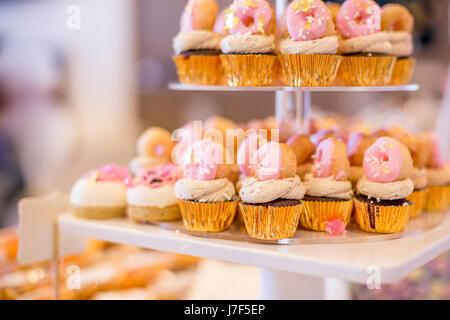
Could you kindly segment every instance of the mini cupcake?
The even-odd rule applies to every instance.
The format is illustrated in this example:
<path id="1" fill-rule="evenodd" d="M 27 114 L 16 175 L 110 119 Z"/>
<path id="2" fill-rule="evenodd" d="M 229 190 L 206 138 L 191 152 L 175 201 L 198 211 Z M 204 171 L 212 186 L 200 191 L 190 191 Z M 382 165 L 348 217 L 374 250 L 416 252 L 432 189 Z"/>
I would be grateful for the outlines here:
<path id="1" fill-rule="evenodd" d="M 125 182 L 130 176 L 127 168 L 118 166 L 113 164 L 109 164 L 97 170 L 91 171 L 78 180 L 72 188 L 70 195 L 70 201 L 73 208 L 73 212 L 79 217 L 89 219 L 110 219 L 125 216 L 126 212 L 126 196 L 127 190 Z"/>
<path id="2" fill-rule="evenodd" d="M 444 164 L 441 154 L 439 142 L 434 134 L 424 134 L 420 137 L 422 141 L 424 148 L 426 148 L 428 156 L 427 161 L 426 170 L 429 188 L 425 206 L 425 211 L 433 212 L 446 210 L 448 207 L 450 184 L 450 168 Z"/>
<path id="3" fill-rule="evenodd" d="M 214 85 L 218 83 L 221 77 L 222 73 L 221 65 L 219 57 L 221 53 L 220 46 L 220 42 L 222 38 L 221 34 L 214 32 L 213 29 L 219 9 L 218 5 L 215 0 L 189 0 L 183 12 L 180 24 L 181 30 L 174 39 L 173 46 L 175 53 L 173 59 L 176 65 L 180 82 L 188 84 L 205 85 Z"/>
<path id="4" fill-rule="evenodd" d="M 312 157 L 314 154 L 317 147 L 313 144 L 308 136 L 300 133 L 293 136 L 288 140 L 286 144 L 290 146 L 296 156 L 297 163 L 297 167 L 296 174 L 303 180 L 306 174 L 312 173 L 312 164 L 313 160 Z"/>
<path id="5" fill-rule="evenodd" d="M 264 240 L 279 240 L 294 237 L 297 229 L 302 208 L 302 204 L 301 200 L 304 196 L 305 190 L 300 178 L 296 175 L 296 160 L 294 152 L 287 145 L 274 142 L 269 142 L 261 146 L 253 157 L 251 162 L 253 166 L 253 175 L 243 181 L 239 194 L 242 201 L 239 204 L 247 232 L 253 238 Z"/>
<path id="6" fill-rule="evenodd" d="M 180 169 L 172 164 L 151 168 L 153 169 L 143 170 L 129 183 L 127 194 L 128 212 L 130 219 L 136 222 L 169 221 L 181 219 L 181 214 L 177 198 L 175 197 L 174 186 L 177 180 L 182 177 L 182 173 Z"/>
<path id="7" fill-rule="evenodd" d="M 412 35 L 414 27 L 414 18 L 407 8 L 399 4 L 387 4 L 381 8 L 381 30 L 387 34 L 392 47 L 392 55 L 396 56 L 397 58 L 392 75 L 391 81 L 391 85 L 403 85 L 408 84 L 412 76 L 416 62 L 411 56 L 414 50 L 413 37 Z"/>
<path id="8" fill-rule="evenodd" d="M 425 206 L 426 197 L 428 190 L 428 183 L 427 172 L 425 168 L 427 158 L 427 154 L 422 145 L 422 143 L 418 137 L 408 134 L 402 134 L 396 137 L 396 139 L 407 147 L 410 152 L 413 162 L 414 167 L 410 177 L 414 185 L 414 191 L 407 199 L 413 203 L 413 207 L 411 211 L 411 218 L 419 216 L 422 212 Z"/>
<path id="9" fill-rule="evenodd" d="M 309 174 L 305 178 L 306 195 L 304 199 L 305 206 L 300 218 L 300 225 L 305 228 L 316 231 L 326 231 L 327 224 L 336 221 L 341 221 L 347 226 L 350 221 L 353 205 L 353 196 L 352 185 L 348 180 L 350 165 L 347 156 L 347 148 L 345 143 L 335 138 L 330 138 L 320 143 L 314 156 L 313 174 Z"/>
<path id="10" fill-rule="evenodd" d="M 214 232 L 219 232 L 228 229 L 235 217 L 237 205 L 237 199 L 235 190 L 233 184 L 227 179 L 231 170 L 230 165 L 226 164 L 227 155 L 226 149 L 222 146 L 209 139 L 196 142 L 189 147 L 185 152 L 183 168 L 184 172 L 184 178 L 177 181 L 175 185 L 175 194 L 179 203 L 184 224 L 186 228 L 193 231 Z"/>
<path id="11" fill-rule="evenodd" d="M 387 85 L 390 83 L 392 72 L 396 59 L 392 54 L 392 46 L 386 33 L 380 31 L 381 10 L 377 3 L 371 0 L 346 0 L 342 5 L 337 18 L 337 28 L 342 37 L 339 44 L 339 52 L 344 55 L 339 72 L 339 77 L 346 85 L 355 86 L 378 86 Z"/>
<path id="12" fill-rule="evenodd" d="M 230 34 L 221 40 L 221 49 L 223 53 L 221 58 L 228 81 L 229 86 L 264 86 L 272 83 L 275 70 L 276 56 L 274 53 L 275 49 L 275 40 L 273 35 L 274 19 L 274 12 L 270 4 L 264 0 L 235 0 L 227 10 L 225 17 L 225 28 Z"/>
<path id="13" fill-rule="evenodd" d="M 283 70 L 283 79 L 287 85 L 294 87 L 307 86 L 325 86 L 330 84 L 334 80 L 342 58 L 336 54 L 338 47 L 338 38 L 335 34 L 335 29 L 330 12 L 324 3 L 319 0 L 295 0 L 289 6 L 287 12 L 287 26 L 289 34 L 289 38 L 281 42 L 279 59 Z"/>
<path id="14" fill-rule="evenodd" d="M 363 231 L 374 233 L 395 233 L 403 231 L 410 217 L 410 213 L 412 209 L 413 203 L 405 199 L 411 195 L 414 189 L 414 185 L 410 178 L 413 167 L 412 158 L 407 148 L 395 139 L 387 137 L 380 138 L 366 151 L 364 156 L 363 167 L 365 174 L 360 180 L 357 185 L 357 192 L 360 194 L 355 198 L 356 216 L 357 223 Z"/>

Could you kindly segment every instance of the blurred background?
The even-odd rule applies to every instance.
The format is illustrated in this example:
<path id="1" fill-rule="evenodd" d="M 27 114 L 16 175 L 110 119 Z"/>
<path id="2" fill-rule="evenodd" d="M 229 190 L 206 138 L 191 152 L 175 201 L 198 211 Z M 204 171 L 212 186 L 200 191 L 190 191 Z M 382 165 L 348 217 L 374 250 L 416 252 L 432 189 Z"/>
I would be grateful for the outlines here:
<path id="1" fill-rule="evenodd" d="M 178 79 L 172 61 L 172 39 L 179 30 L 179 18 L 185 4 L 185 0 L 0 0 L 0 227 L 14 225 L 17 221 L 16 208 L 17 200 L 24 196 L 45 195 L 55 190 L 68 191 L 76 178 L 88 170 L 110 162 L 125 164 L 135 155 L 135 140 L 145 128 L 154 125 L 173 130 L 192 120 L 202 120 L 212 115 L 220 115 L 240 123 L 268 117 L 274 113 L 274 93 L 195 93 L 171 92 L 167 90 L 167 83 Z M 443 145 L 444 157 L 450 158 L 450 145 L 447 128 L 450 122 L 449 45 L 449 0 L 378 1 L 380 5 L 390 2 L 398 2 L 408 6 L 415 16 L 415 52 L 418 62 L 413 81 L 421 85 L 420 91 L 412 93 L 392 93 L 354 94 L 334 93 L 312 94 L 313 116 L 329 115 L 352 120 L 362 120 L 376 127 L 399 124 L 414 132 L 436 129 Z M 232 0 L 220 0 L 221 9 Z"/>

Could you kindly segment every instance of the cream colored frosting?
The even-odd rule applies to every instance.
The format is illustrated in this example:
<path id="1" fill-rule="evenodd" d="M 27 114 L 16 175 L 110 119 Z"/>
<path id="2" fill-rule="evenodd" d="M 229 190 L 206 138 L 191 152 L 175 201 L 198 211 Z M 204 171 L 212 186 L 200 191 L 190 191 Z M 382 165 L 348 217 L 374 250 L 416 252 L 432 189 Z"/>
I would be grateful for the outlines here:
<path id="1" fill-rule="evenodd" d="M 126 206 L 126 199 L 127 189 L 124 183 L 119 181 L 107 182 L 109 181 L 93 182 L 87 179 L 80 178 L 71 189 L 70 197 L 70 201 L 73 205 L 89 207 L 113 207 L 117 206 L 124 207 Z"/>
<path id="2" fill-rule="evenodd" d="M 412 180 L 414 185 L 414 189 L 424 189 L 427 187 L 428 183 L 427 173 L 425 169 L 422 169 L 414 168 L 412 172 L 411 180 Z"/>
<path id="3" fill-rule="evenodd" d="M 153 207 L 164 208 L 170 206 L 176 205 L 178 201 L 175 195 L 174 185 L 169 184 L 156 188 L 150 188 L 142 185 L 138 185 L 132 188 L 129 188 L 127 192 L 127 203 L 134 206 Z"/>
<path id="4" fill-rule="evenodd" d="M 220 50 L 220 43 L 223 37 L 219 34 L 211 31 L 202 30 L 198 30 L 200 31 L 181 32 L 177 34 L 173 41 L 173 48 L 176 54 L 180 54 L 187 51 L 192 50 L 211 49 L 216 50 Z"/>
<path id="5" fill-rule="evenodd" d="M 437 169 L 432 169 L 430 168 L 426 169 L 427 176 L 428 180 L 428 185 L 431 186 L 440 186 L 449 185 L 450 183 L 450 168 L 448 167 L 443 167 L 445 168 Z"/>
<path id="6" fill-rule="evenodd" d="M 305 194 L 305 188 L 298 176 L 294 176 L 296 177 L 274 180 L 260 181 L 252 177 L 244 180 L 239 194 L 243 202 L 250 203 L 267 203 L 278 199 L 301 200 Z"/>
<path id="7" fill-rule="evenodd" d="M 390 31 L 385 33 L 388 35 L 389 42 L 390 42 L 392 46 L 392 55 L 399 57 L 407 57 L 412 55 L 414 49 L 413 38 L 411 34 L 407 32 L 403 31 Z"/>
<path id="8" fill-rule="evenodd" d="M 207 181 L 203 181 L 188 179 L 179 179 L 175 185 L 175 194 L 178 199 L 193 201 L 204 202 L 219 202 L 228 201 L 232 200 L 236 193 L 233 185 L 227 178 L 218 179 Z"/>
<path id="9" fill-rule="evenodd" d="M 373 53 L 384 54 L 388 55 L 392 54 L 392 46 L 389 40 L 388 35 L 384 32 L 377 33 L 365 36 L 346 39 L 341 39 L 339 43 L 339 52 L 342 52 L 343 54 L 364 53 Z"/>
<path id="10" fill-rule="evenodd" d="M 249 54 L 272 53 L 275 49 L 275 42 L 273 36 L 269 36 L 248 34 L 242 34 L 238 33 L 227 36 L 221 40 L 221 49 L 223 53 L 235 53 Z"/>
<path id="11" fill-rule="evenodd" d="M 146 156 L 137 156 L 130 161 L 129 165 L 130 171 L 131 171 L 133 175 L 137 175 L 141 170 L 150 168 L 156 166 L 167 164 L 167 162 L 165 159 L 157 158 L 153 158 Z"/>
<path id="12" fill-rule="evenodd" d="M 339 44 L 338 37 L 334 36 L 330 36 L 319 39 L 308 41 L 296 41 L 292 39 L 287 39 L 281 42 L 280 48 L 281 54 L 336 54 Z"/>
<path id="13" fill-rule="evenodd" d="M 312 174 L 308 174 L 305 178 L 304 184 L 306 188 L 306 195 L 313 197 L 319 197 L 336 198 L 340 199 L 349 200 L 353 197 L 352 185 L 350 181 L 335 181 L 334 177 L 320 178 L 314 178 Z"/>
<path id="14" fill-rule="evenodd" d="M 358 181 L 357 188 L 358 192 L 366 196 L 371 199 L 382 200 L 394 200 L 405 199 L 412 193 L 414 189 L 414 185 L 411 179 L 408 178 L 404 180 L 390 183 L 381 183 L 370 181 L 365 175 Z"/>

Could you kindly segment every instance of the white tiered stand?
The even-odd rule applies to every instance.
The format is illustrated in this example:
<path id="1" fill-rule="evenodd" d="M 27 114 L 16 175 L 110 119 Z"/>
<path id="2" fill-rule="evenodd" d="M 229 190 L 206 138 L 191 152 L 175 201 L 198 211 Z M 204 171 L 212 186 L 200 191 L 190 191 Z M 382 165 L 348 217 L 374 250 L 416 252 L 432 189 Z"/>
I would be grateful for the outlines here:
<path id="1" fill-rule="evenodd" d="M 369 237 L 365 242 L 308 243 L 308 242 L 292 245 L 263 244 L 214 238 L 197 237 L 174 230 L 165 229 L 154 225 L 137 225 L 122 219 L 103 221 L 96 221 L 79 219 L 70 213 L 67 196 L 56 194 L 49 197 L 26 199 L 19 204 L 20 219 L 19 238 L 19 262 L 30 263 L 45 259 L 53 259 L 56 265 L 60 255 L 81 252 L 83 248 L 82 238 L 92 238 L 146 248 L 183 254 L 260 267 L 262 284 L 261 299 L 327 299 L 327 286 L 332 283 L 335 289 L 341 280 L 364 284 L 390 283 L 401 279 L 411 272 L 448 250 L 450 246 L 450 217 L 448 213 L 436 227 L 394 239 L 371 241 Z M 173 83 L 169 85 L 170 90 L 193 91 L 266 91 L 276 92 L 276 117 L 279 122 L 288 119 L 294 120 L 299 129 L 308 130 L 310 112 L 311 92 L 380 92 L 413 91 L 419 90 L 417 85 L 378 87 L 331 87 L 309 88 L 273 87 L 243 87 L 233 88 L 221 86 L 196 86 Z M 277 0 L 277 16 L 279 19 L 288 1 Z M 55 288 L 55 296 L 58 297 L 58 284 Z"/>

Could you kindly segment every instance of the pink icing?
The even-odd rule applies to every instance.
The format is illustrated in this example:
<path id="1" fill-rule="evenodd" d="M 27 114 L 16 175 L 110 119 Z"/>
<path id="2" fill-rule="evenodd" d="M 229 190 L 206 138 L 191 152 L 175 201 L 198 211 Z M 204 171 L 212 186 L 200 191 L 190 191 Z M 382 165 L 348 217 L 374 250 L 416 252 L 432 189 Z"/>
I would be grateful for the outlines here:
<path id="1" fill-rule="evenodd" d="M 274 142 L 270 142 L 261 146 L 251 160 L 253 164 L 256 163 L 255 170 L 255 174 L 258 180 L 262 181 L 271 180 L 275 180 L 280 178 L 281 174 L 282 159 L 281 150 L 279 143 Z"/>
<path id="2" fill-rule="evenodd" d="M 444 161 L 441 154 L 441 151 L 439 142 L 435 134 L 432 134 L 431 137 L 431 142 L 433 147 L 432 150 L 433 154 L 432 154 L 434 165 L 437 169 L 440 169 L 444 167 Z"/>
<path id="3" fill-rule="evenodd" d="M 90 171 L 83 176 L 86 179 L 91 179 L 96 182 L 102 182 L 121 181 L 125 181 L 131 177 L 129 172 L 127 168 L 125 167 L 114 164 L 109 164 L 104 166 L 97 170 Z"/>
<path id="4" fill-rule="evenodd" d="M 357 153 L 358 149 L 361 144 L 363 140 L 364 134 L 361 132 L 356 132 L 354 133 L 353 133 L 349 136 L 347 144 L 348 153 L 348 157 L 351 157 Z"/>
<path id="5" fill-rule="evenodd" d="M 217 174 L 218 166 L 224 162 L 224 148 L 220 145 L 210 140 L 201 140 L 191 145 L 187 151 L 188 159 L 186 159 L 183 167 L 184 171 L 184 175 L 186 178 L 203 181 L 213 180 Z"/>
<path id="6" fill-rule="evenodd" d="M 346 225 L 343 221 L 339 220 L 332 220 L 334 221 L 325 222 L 325 231 L 330 235 L 334 235 L 345 234 L 346 232 Z"/>
<path id="7" fill-rule="evenodd" d="M 325 178 L 329 177 L 333 159 L 333 154 L 335 147 L 334 139 L 330 138 L 321 142 L 318 146 L 315 154 L 313 157 L 314 161 L 313 168 L 313 174 L 315 178 Z M 339 177 L 342 178 L 341 174 L 339 174 Z M 338 180 L 337 177 L 336 175 L 335 179 Z M 343 175 L 345 175 L 344 171 Z"/>
<path id="8" fill-rule="evenodd" d="M 225 10 L 221 12 L 220 13 L 217 18 L 214 26 L 213 31 L 222 35 L 224 35 L 228 32 L 225 31 Z"/>
<path id="9" fill-rule="evenodd" d="M 287 13 L 287 26 L 290 37 L 296 41 L 306 41 L 319 39 L 325 35 L 327 28 L 328 20 L 330 20 L 329 12 L 325 4 L 319 0 L 314 0 L 305 2 L 304 0 L 296 0 L 289 5 Z"/>
<path id="10" fill-rule="evenodd" d="M 388 183 L 396 181 L 401 171 L 402 165 L 402 152 L 399 143 L 394 139 L 387 137 L 381 137 L 371 147 L 367 149 L 364 155 L 363 168 L 368 179 L 375 182 L 384 183 Z"/>
<path id="11" fill-rule="evenodd" d="M 196 25 L 197 16 L 202 8 L 203 2 L 208 1 L 215 1 L 213 0 L 189 0 L 182 14 L 180 22 L 180 28 L 182 32 L 189 32 L 193 31 L 200 30 L 200 26 Z"/>
<path id="12" fill-rule="evenodd" d="M 240 146 L 237 155 L 237 162 L 240 169 L 243 174 L 247 176 L 251 176 L 255 170 L 257 163 L 249 160 L 255 160 L 251 158 L 257 151 L 261 145 L 261 138 L 258 134 L 254 133 L 247 136 Z"/>
<path id="13" fill-rule="evenodd" d="M 127 187 L 132 187 L 140 185 L 151 188 L 158 188 L 169 184 L 173 184 L 182 177 L 182 173 L 181 169 L 173 164 L 167 164 L 169 165 L 159 166 L 152 168 L 143 170 L 136 176 L 134 180 L 130 180 Z"/>
<path id="14" fill-rule="evenodd" d="M 273 18 L 273 11 L 269 3 L 264 0 L 235 0 L 226 11 L 225 18 L 225 28 L 232 34 L 240 33 L 243 34 L 267 34 Z"/>
<path id="15" fill-rule="evenodd" d="M 380 24 L 381 22 L 381 10 L 378 4 L 371 0 L 346 0 L 342 5 L 337 17 L 337 29 L 342 35 L 348 38 L 361 37 L 379 32 L 381 28 Z"/>
<path id="16" fill-rule="evenodd" d="M 326 136 L 330 134 L 334 134 L 334 131 L 330 129 L 323 129 L 316 132 L 316 133 L 310 136 L 310 139 L 313 144 L 317 147 L 326 137 Z"/>

